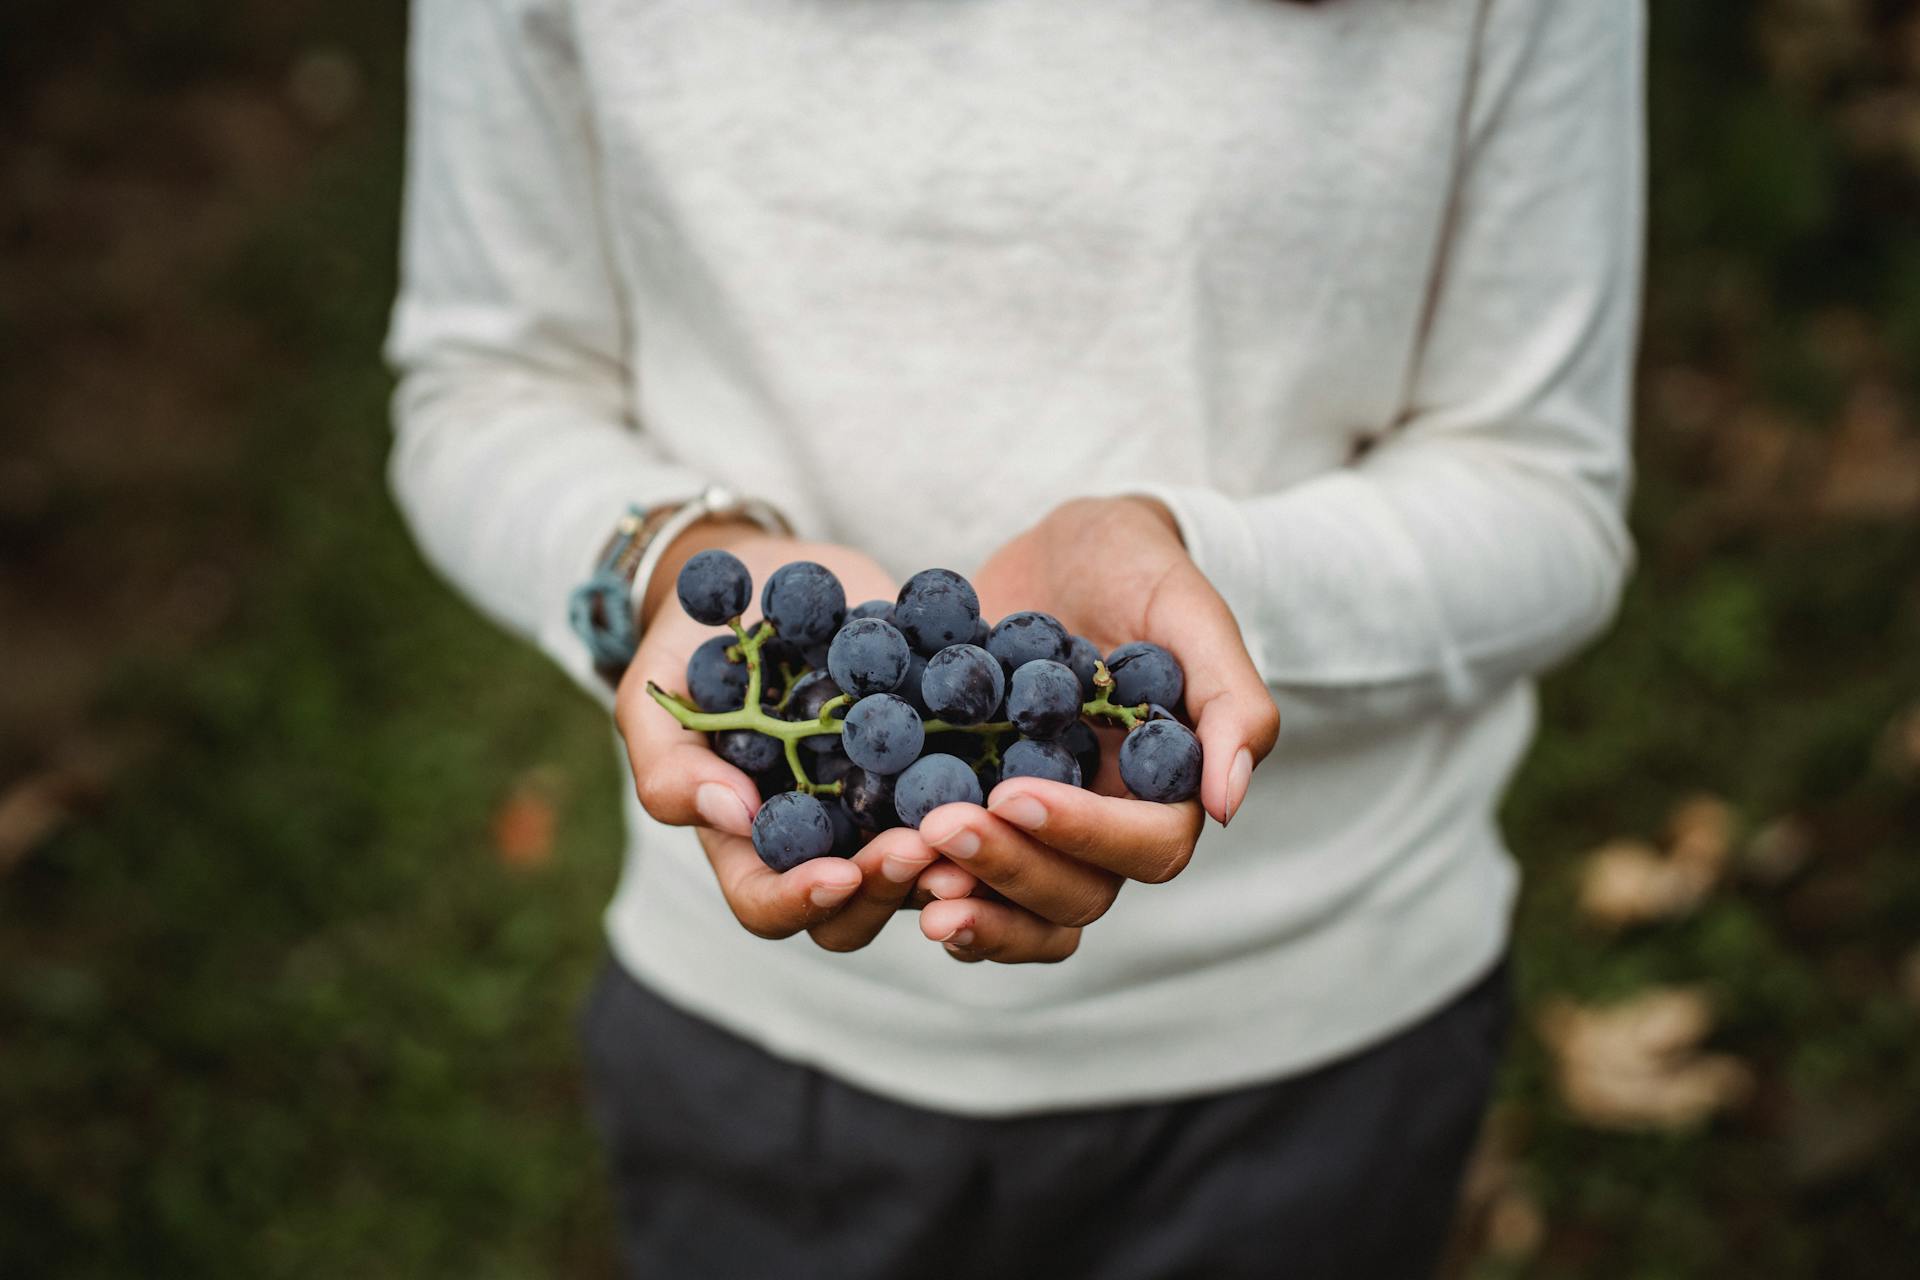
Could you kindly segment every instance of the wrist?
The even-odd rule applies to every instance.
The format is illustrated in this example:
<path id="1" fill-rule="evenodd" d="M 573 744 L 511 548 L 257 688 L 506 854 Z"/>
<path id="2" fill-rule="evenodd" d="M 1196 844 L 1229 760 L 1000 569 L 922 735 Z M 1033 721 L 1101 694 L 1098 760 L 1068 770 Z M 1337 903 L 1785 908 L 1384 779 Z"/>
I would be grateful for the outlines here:
<path id="1" fill-rule="evenodd" d="M 1111 500 L 1129 507 L 1137 517 L 1157 526 L 1176 542 L 1184 546 L 1184 542 L 1179 525 L 1170 508 L 1159 499 L 1143 495 L 1124 495 Z"/>
<path id="2" fill-rule="evenodd" d="M 1137 493 L 1074 499 L 1054 509 L 1042 524 L 1069 553 L 1087 546 L 1113 548 L 1166 540 L 1184 552 L 1184 543 L 1178 523 L 1169 507 L 1158 499 Z"/>

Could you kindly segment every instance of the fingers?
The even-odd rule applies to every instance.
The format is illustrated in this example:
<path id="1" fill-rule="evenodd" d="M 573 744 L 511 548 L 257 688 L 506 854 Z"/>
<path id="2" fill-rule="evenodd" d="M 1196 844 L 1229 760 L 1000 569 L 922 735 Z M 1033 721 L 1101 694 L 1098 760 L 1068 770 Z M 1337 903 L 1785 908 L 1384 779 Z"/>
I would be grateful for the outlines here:
<path id="1" fill-rule="evenodd" d="M 1225 825 L 1245 798 L 1252 768 L 1272 750 L 1279 733 L 1279 714 L 1270 691 L 1251 660 L 1232 612 L 1197 567 L 1188 562 L 1169 574 L 1152 596 L 1146 620 L 1151 639 L 1175 652 L 1186 673 L 1185 702 L 1195 724 L 1204 759 L 1200 798 L 1207 812 Z"/>
<path id="2" fill-rule="evenodd" d="M 780 939 L 823 922 L 838 912 L 863 885 L 862 871 L 853 861 L 839 858 L 816 858 L 781 874 L 773 871 L 762 862 L 749 840 L 702 827 L 697 833 L 726 901 L 741 924 L 760 938 Z"/>
<path id="3" fill-rule="evenodd" d="M 701 736 L 683 728 L 638 685 L 631 681 L 623 683 L 616 707 L 616 719 L 626 746 L 637 795 L 643 808 L 658 821 L 672 825 L 701 825 L 735 836 L 747 836 L 760 801 L 752 779 L 708 750 Z"/>
<path id="4" fill-rule="evenodd" d="M 1071 956 L 1079 944 L 1081 929 L 1052 923 L 1018 907 L 971 898 L 931 903 L 920 912 L 922 934 L 934 941 L 941 942 L 955 959 L 970 963 L 990 959 L 1002 963 L 1054 963 Z"/>
<path id="5" fill-rule="evenodd" d="M 939 856 L 922 841 L 913 829 L 900 828 L 877 835 L 851 861 L 863 876 L 859 888 L 841 909 L 808 930 L 813 942 L 830 951 L 843 952 L 866 947 L 908 899 L 922 875 Z"/>
<path id="6" fill-rule="evenodd" d="M 934 899 L 958 899 L 973 895 L 980 884 L 977 878 L 951 861 L 942 858 L 931 866 L 920 878 L 916 892 L 926 894 L 925 898 L 919 900 L 921 905 Z"/>
<path id="7" fill-rule="evenodd" d="M 1016 778 L 1000 783 L 989 798 L 988 813 L 1007 825 L 1032 836 L 1039 845 L 1128 879 L 1161 884 L 1179 873 L 1190 860 L 1204 820 L 1200 805 L 1193 801 L 1170 805 L 1095 794 L 1066 784 L 1030 778 Z"/>
<path id="8" fill-rule="evenodd" d="M 1113 873 L 1060 853 L 976 805 L 952 803 L 931 812 L 922 823 L 919 834 L 926 844 L 965 867 L 966 871 L 1010 900 L 1052 923 L 1076 927 L 1092 923 L 1105 913 L 1119 891 L 1120 881 Z"/>

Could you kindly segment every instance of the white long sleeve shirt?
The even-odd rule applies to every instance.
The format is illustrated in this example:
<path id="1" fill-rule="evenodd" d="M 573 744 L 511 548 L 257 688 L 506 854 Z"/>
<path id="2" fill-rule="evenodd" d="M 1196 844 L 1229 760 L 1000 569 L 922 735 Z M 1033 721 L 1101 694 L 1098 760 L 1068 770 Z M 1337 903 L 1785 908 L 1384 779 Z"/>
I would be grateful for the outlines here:
<path id="1" fill-rule="evenodd" d="M 656 826 L 631 803 L 627 869 L 606 921 L 617 957 L 665 997 L 778 1053 L 900 1100 L 977 1115 L 1166 1098 L 1283 1077 L 1364 1046 L 1419 1018 L 1475 979 L 1504 949 L 1516 877 L 1493 814 L 1533 728 L 1532 677 L 1594 635 L 1611 615 L 1632 551 L 1622 520 L 1642 222 L 1641 0 L 891 0 L 415 0 L 403 282 L 389 347 L 400 372 L 393 486 L 427 556 L 480 606 L 595 688 L 564 605 L 624 507 L 687 497 L 715 479 L 773 501 L 807 534 L 866 549 L 899 576 L 936 564 L 967 571 L 1055 504 L 1083 492 L 1148 491 L 1171 505 L 1195 560 L 1227 599 L 1283 713 L 1283 736 L 1230 829 L 1206 831 L 1189 871 L 1165 886 L 1131 885 L 1060 966 L 959 966 L 903 919 L 854 955 L 755 939 L 733 922 L 691 831 Z"/>

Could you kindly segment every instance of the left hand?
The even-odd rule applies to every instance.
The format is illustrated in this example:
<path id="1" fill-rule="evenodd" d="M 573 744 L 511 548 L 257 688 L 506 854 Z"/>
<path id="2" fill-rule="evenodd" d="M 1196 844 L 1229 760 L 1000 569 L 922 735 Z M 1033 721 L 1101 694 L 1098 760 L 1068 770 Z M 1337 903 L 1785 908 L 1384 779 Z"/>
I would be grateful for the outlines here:
<path id="1" fill-rule="evenodd" d="M 1188 865 L 1207 813 L 1225 825 L 1243 802 L 1253 767 L 1271 751 L 1279 732 L 1278 708 L 1248 655 L 1232 612 L 1188 555 L 1169 511 L 1149 498 L 1082 499 L 1063 505 L 998 551 L 973 579 L 990 619 L 1021 608 L 1043 609 L 1105 652 L 1128 640 L 1147 640 L 1171 650 L 1186 670 L 1185 702 L 1204 752 L 1199 799 L 1172 806 L 1128 798 L 1117 774 L 1118 735 L 1104 735 L 1102 772 L 1091 791 L 1031 778 L 1004 780 L 982 806 L 945 805 L 922 821 L 920 839 L 948 858 L 923 874 L 920 884 L 938 899 L 921 910 L 921 931 L 963 961 L 1033 962 L 1062 960 L 1077 948 L 1081 928 L 1105 914 L 1126 879 L 1164 883 Z M 971 896 L 978 882 L 993 887 L 1006 902 Z"/>
<path id="2" fill-rule="evenodd" d="M 694 827 L 723 896 L 743 927 L 761 937 L 782 938 L 805 930 L 815 943 L 834 952 L 865 947 L 902 906 L 915 904 L 915 880 L 938 857 L 909 829 L 881 834 L 850 859 L 817 858 L 777 874 L 757 856 L 749 836 L 761 798 L 753 779 L 712 751 L 704 736 L 683 727 L 645 691 L 649 675 L 677 685 L 693 650 L 716 633 L 670 605 L 680 566 L 695 552 L 711 547 L 731 551 L 761 583 L 779 566 L 795 560 L 813 560 L 830 567 L 855 600 L 894 595 L 894 587 L 877 562 L 846 547 L 769 537 L 757 527 L 736 522 L 709 522 L 693 526 L 668 547 L 644 599 L 642 639 L 616 694 L 615 719 L 627 748 L 636 794 L 646 812 L 661 823 Z"/>

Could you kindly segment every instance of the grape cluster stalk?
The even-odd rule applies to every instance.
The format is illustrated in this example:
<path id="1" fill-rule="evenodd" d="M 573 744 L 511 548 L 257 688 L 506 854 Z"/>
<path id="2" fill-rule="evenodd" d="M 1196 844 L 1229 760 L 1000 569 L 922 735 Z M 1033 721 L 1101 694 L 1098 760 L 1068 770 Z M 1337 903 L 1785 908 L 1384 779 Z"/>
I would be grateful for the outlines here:
<path id="1" fill-rule="evenodd" d="M 811 795 L 841 795 L 843 782 L 815 782 L 807 772 L 797 747 L 804 738 L 844 733 L 845 722 L 831 714 L 856 700 L 845 693 L 826 701 L 818 718 L 800 721 L 781 720 L 765 711 L 761 698 L 764 681 L 762 652 L 777 633 L 771 623 L 763 622 L 749 632 L 737 616 L 726 623 L 736 635 L 736 644 L 726 650 L 729 661 L 744 661 L 749 676 L 743 707 L 728 711 L 707 713 L 649 680 L 645 686 L 648 694 L 685 728 L 709 734 L 742 729 L 780 740 L 796 789 Z M 1146 721 L 1152 712 L 1147 703 L 1130 706 L 1112 702 L 1116 682 L 1103 660 L 1096 660 L 1093 679 L 1097 696 L 1080 704 L 1081 716 L 1107 720 L 1129 730 Z M 972 724 L 952 724 L 937 717 L 924 720 L 926 734 L 959 732 L 979 735 L 986 739 L 987 763 L 998 763 L 999 739 L 1017 731 L 1011 720 Z"/>

